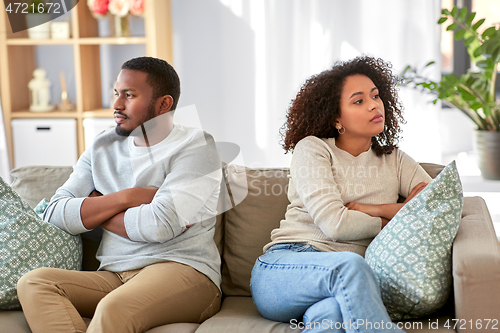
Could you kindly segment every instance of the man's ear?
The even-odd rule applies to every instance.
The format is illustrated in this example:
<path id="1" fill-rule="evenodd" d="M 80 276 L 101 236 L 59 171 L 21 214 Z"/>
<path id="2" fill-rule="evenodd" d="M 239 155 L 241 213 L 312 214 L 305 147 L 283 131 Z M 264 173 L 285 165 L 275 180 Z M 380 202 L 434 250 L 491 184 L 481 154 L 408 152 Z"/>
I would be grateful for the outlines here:
<path id="1" fill-rule="evenodd" d="M 160 98 L 160 107 L 159 114 L 162 114 L 171 111 L 172 106 L 174 101 L 172 97 L 169 95 L 165 95 L 161 97 Z"/>

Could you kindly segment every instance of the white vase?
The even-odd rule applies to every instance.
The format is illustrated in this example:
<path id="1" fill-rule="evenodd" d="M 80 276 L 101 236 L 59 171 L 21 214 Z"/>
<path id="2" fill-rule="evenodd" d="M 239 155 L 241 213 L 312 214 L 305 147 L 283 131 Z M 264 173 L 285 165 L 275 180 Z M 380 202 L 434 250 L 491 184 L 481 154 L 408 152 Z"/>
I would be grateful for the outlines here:
<path id="1" fill-rule="evenodd" d="M 42 14 L 38 13 L 36 14 L 26 14 L 26 21 L 28 29 L 28 34 L 29 38 L 34 39 L 50 39 L 50 26 L 51 14 Z"/>

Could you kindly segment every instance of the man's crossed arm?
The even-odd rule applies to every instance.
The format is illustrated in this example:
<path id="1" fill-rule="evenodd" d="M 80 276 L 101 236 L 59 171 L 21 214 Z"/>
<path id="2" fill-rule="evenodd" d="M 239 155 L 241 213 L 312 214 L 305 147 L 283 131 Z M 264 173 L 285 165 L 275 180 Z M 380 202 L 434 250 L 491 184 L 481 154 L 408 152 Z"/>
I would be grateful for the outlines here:
<path id="1" fill-rule="evenodd" d="M 104 195 L 94 190 L 82 203 L 80 213 L 83 224 L 87 229 L 93 229 L 99 226 L 123 237 L 128 238 L 124 223 L 124 219 L 125 211 L 130 208 L 139 206 L 143 204 L 150 204 L 158 189 L 153 187 L 146 187 L 142 188 L 135 188 L 125 189 L 117 192 Z"/>

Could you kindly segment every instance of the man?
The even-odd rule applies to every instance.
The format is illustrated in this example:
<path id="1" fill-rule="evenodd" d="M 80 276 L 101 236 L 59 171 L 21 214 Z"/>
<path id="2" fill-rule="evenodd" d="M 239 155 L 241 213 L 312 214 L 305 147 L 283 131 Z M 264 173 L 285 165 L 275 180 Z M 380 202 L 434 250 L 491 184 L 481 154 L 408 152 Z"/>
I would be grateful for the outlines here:
<path id="1" fill-rule="evenodd" d="M 173 123 L 173 111 L 176 107 L 180 93 L 180 83 L 175 70 L 163 60 L 147 57 L 130 59 L 123 64 L 114 87 L 116 99 L 113 107 L 117 125 L 115 130 L 108 130 L 97 136 L 92 146 L 82 154 L 69 179 L 55 194 L 44 214 L 45 220 L 74 235 L 86 232 L 99 226 L 105 229 L 97 255 L 100 265 L 98 272 L 69 271 L 51 268 L 40 268 L 26 274 L 18 282 L 18 295 L 28 322 L 34 333 L 41 332 L 142 332 L 163 324 L 179 322 L 201 322 L 218 312 L 220 304 L 220 258 L 213 239 L 216 210 L 221 178 L 220 162 L 213 138 L 199 129 L 189 128 Z M 93 318 L 88 329 L 81 317 Z"/>

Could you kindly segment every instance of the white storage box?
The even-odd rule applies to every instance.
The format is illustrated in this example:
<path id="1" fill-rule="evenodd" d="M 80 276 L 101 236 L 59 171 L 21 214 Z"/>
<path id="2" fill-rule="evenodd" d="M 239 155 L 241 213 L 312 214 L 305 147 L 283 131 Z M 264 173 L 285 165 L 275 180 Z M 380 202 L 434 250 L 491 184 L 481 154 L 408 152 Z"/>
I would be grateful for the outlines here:
<path id="1" fill-rule="evenodd" d="M 76 119 L 14 119 L 11 123 L 12 125 L 15 167 L 31 165 L 48 165 L 71 166 L 75 165 L 78 157 L 77 148 Z"/>
<path id="2" fill-rule="evenodd" d="M 103 131 L 107 129 L 116 127 L 116 123 L 113 118 L 85 118 L 83 121 L 84 132 L 85 142 L 85 149 L 87 149 L 91 146 L 93 142 L 95 137 Z"/>

